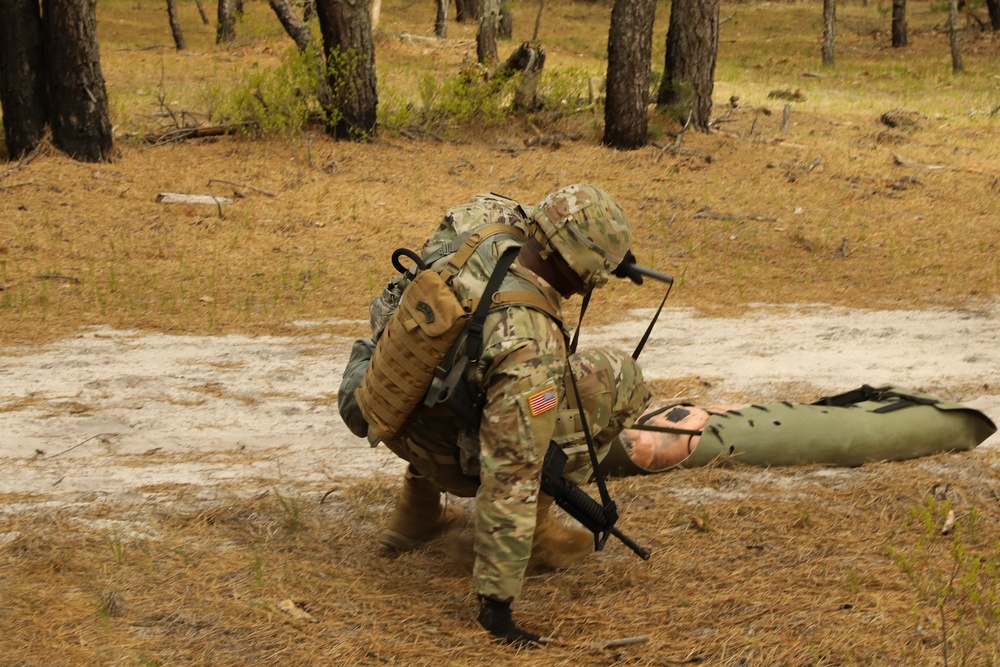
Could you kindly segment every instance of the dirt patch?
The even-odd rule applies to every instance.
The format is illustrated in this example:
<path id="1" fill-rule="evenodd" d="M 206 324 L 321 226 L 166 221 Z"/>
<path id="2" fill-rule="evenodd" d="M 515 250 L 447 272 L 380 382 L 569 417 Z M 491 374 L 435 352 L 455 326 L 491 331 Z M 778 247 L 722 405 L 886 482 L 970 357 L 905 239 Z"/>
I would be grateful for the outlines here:
<path id="1" fill-rule="evenodd" d="M 136 493 L 149 486 L 180 483 L 207 495 L 222 482 L 252 496 L 272 484 L 317 482 L 351 476 L 398 472 L 400 465 L 384 448 L 373 449 L 346 429 L 336 411 L 336 390 L 353 339 L 325 332 L 337 322 L 299 324 L 296 336 L 185 336 L 95 327 L 43 347 L 9 350 L 0 365 L 0 427 L 5 435 L 0 465 L 11 470 L 0 483 L 0 492 L 67 498 L 96 494 Z M 680 396 L 695 403 L 790 400 L 808 401 L 865 385 L 898 384 L 970 404 L 996 419 L 1000 414 L 1000 328 L 997 308 L 982 310 L 877 311 L 813 306 L 773 308 L 758 305 L 738 318 L 704 316 L 689 308 L 667 308 L 641 356 L 644 372 L 663 400 Z M 636 311 L 626 324 L 585 326 L 580 346 L 609 345 L 628 350 L 636 346 L 651 311 Z"/>

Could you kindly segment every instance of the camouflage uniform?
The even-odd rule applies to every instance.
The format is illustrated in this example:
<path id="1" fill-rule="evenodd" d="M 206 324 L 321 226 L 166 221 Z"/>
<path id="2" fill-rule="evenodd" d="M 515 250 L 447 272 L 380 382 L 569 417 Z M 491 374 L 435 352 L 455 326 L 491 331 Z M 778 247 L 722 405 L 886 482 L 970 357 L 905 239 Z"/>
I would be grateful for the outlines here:
<path id="1" fill-rule="evenodd" d="M 532 295 L 538 306 L 515 303 L 493 308 L 485 320 L 482 352 L 478 364 L 467 372 L 468 382 L 486 397 L 478 432 L 471 432 L 444 408 L 421 408 L 403 437 L 384 443 L 442 490 L 462 497 L 476 497 L 474 586 L 479 594 L 506 601 L 518 596 L 531 551 L 542 463 L 550 440 L 564 448 L 571 458 L 565 472 L 572 481 L 583 482 L 593 473 L 567 373 L 567 362 L 575 374 L 591 432 L 603 457 L 614 438 L 644 410 L 650 399 L 638 366 L 627 354 L 605 349 L 594 349 L 568 356 L 568 336 L 561 323 L 561 295 L 544 281 L 515 262 L 498 291 Z M 467 204 L 452 209 L 423 249 L 425 256 L 467 230 L 487 222 L 503 222 L 528 232 L 528 216 L 515 201 L 494 195 L 479 195 Z M 483 243 L 451 284 L 460 301 L 471 303 L 478 299 L 502 251 L 523 241 L 502 233 Z M 387 298 L 385 294 L 372 305 L 373 336 L 384 326 Z"/>

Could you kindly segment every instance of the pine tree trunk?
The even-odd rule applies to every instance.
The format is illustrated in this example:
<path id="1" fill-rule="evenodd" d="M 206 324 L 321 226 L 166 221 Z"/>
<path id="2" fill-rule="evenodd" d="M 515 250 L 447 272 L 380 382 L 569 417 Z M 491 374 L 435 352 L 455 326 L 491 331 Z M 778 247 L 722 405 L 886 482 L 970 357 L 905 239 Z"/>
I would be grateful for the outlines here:
<path id="1" fill-rule="evenodd" d="M 712 94 L 714 87 L 714 74 L 718 49 L 720 0 L 673 0 L 667 38 L 664 74 L 657 98 L 658 106 L 680 105 L 688 108 L 693 126 L 707 133 L 712 107 Z"/>
<path id="2" fill-rule="evenodd" d="M 835 36 L 835 0 L 823 0 L 823 18 L 824 28 L 822 48 L 822 62 L 824 66 L 833 66 L 835 63 L 834 46 Z"/>
<path id="3" fill-rule="evenodd" d="M 908 45 L 908 35 L 906 17 L 906 0 L 892 0 L 892 46 L 896 48 L 904 47 Z"/>
<path id="4" fill-rule="evenodd" d="M 177 51 L 186 49 L 183 35 L 177 12 L 176 4 L 176 0 L 167 0 L 167 10 L 169 23 Z"/>
<path id="5" fill-rule="evenodd" d="M 210 21 L 207 14 L 202 0 L 195 0 L 196 5 L 204 25 L 209 25 Z"/>
<path id="6" fill-rule="evenodd" d="M 605 109 L 605 132 L 602 143 L 620 149 L 633 149 L 645 145 L 648 125 L 649 82 L 651 63 L 652 34 L 657 0 L 616 0 L 612 10 L 608 44 L 607 91 Z"/>
<path id="7" fill-rule="evenodd" d="M 314 68 L 316 76 L 316 95 L 326 119 L 330 118 L 334 107 L 325 65 L 321 50 L 314 44 L 312 33 L 309 28 L 295 13 L 287 0 L 269 0 L 270 5 L 286 32 L 293 40 L 301 52 L 314 59 Z"/>
<path id="8" fill-rule="evenodd" d="M 42 0 L 42 9 L 47 67 L 47 79 L 50 103 L 49 116 L 55 145 L 75 159 L 92 162 L 108 161 L 112 158 L 113 142 L 105 84 L 100 65 L 97 37 L 95 8 L 96 0 Z"/>
<path id="9" fill-rule="evenodd" d="M 958 5 L 957 0 L 950 0 L 949 9 L 949 32 L 953 74 L 962 73 L 964 69 L 959 41 L 958 34 Z"/>
<path id="10" fill-rule="evenodd" d="M 216 38 L 216 44 L 224 44 L 235 40 L 235 4 L 234 0 L 218 0 L 217 17 L 218 22 Z"/>
<path id="11" fill-rule="evenodd" d="M 470 22 L 478 19 L 480 15 L 480 0 L 455 0 L 456 8 L 456 21 L 460 23 Z"/>
<path id="12" fill-rule="evenodd" d="M 435 21 L 435 36 L 442 38 L 447 38 L 447 25 L 449 4 L 448 0 L 437 0 L 437 9 Z"/>
<path id="13" fill-rule="evenodd" d="M 480 4 L 480 13 L 479 26 L 477 34 L 477 61 L 487 67 L 493 67 L 499 60 L 497 42 L 499 19 L 499 0 L 482 0 Z"/>
<path id="14" fill-rule="evenodd" d="M 3 123 L 8 156 L 11 160 L 18 158 L 34 149 L 43 138 L 47 119 L 45 74 L 43 57 L 42 26 L 38 0 L 10 0 L 5 4 L 4 17 L 0 24 L 0 106 L 3 112 Z"/>
<path id="15" fill-rule="evenodd" d="M 499 39 L 511 39 L 513 32 L 513 22 L 512 3 L 508 0 L 503 0 L 500 5 L 499 11 L 498 32 Z"/>
<path id="16" fill-rule="evenodd" d="M 336 114 L 327 123 L 327 133 L 336 138 L 357 141 L 367 141 L 375 135 L 377 119 L 377 95 L 374 46 L 372 36 L 369 8 L 366 0 L 317 0 L 316 6 L 328 64 L 328 78 Z"/>
<path id="17" fill-rule="evenodd" d="M 1000 31 L 1000 0 L 986 0 L 986 3 L 990 20 L 990 24 L 993 31 Z"/>

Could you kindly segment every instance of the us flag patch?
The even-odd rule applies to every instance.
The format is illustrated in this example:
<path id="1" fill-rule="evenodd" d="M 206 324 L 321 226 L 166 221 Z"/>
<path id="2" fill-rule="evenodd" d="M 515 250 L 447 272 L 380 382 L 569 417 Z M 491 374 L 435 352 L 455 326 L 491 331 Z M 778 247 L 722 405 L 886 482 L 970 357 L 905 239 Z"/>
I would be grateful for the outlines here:
<path id="1" fill-rule="evenodd" d="M 532 416 L 536 416 L 557 406 L 558 401 L 555 388 L 553 387 L 542 391 L 534 395 L 529 398 L 529 406 Z"/>

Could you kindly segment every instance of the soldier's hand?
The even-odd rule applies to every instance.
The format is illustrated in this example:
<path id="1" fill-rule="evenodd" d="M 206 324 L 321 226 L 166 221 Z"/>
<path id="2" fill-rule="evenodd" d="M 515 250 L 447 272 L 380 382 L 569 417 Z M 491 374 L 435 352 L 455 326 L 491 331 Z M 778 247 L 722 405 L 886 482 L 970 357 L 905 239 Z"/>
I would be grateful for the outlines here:
<path id="1" fill-rule="evenodd" d="M 538 648 L 543 646 L 545 642 L 540 636 L 526 631 L 518 627 L 513 620 L 510 602 L 503 602 L 484 596 L 479 596 L 481 605 L 478 620 L 482 627 L 488 631 L 497 642 L 507 643 L 519 648 Z"/>

